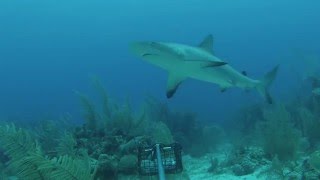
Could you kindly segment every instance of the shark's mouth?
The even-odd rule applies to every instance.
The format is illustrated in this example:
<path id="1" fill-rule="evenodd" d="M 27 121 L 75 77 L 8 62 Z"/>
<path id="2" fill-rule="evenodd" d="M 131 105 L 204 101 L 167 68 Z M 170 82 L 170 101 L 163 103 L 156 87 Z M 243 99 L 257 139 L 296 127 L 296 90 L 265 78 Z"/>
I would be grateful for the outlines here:
<path id="1" fill-rule="evenodd" d="M 141 57 L 153 56 L 157 54 L 145 53 L 141 55 L 143 56 Z"/>

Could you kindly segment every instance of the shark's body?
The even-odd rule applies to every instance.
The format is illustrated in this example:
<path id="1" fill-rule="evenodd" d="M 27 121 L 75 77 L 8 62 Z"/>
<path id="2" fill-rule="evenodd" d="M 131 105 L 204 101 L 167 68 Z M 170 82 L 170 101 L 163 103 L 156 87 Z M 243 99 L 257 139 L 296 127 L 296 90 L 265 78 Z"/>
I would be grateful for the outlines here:
<path id="1" fill-rule="evenodd" d="M 319 96 L 320 96 L 320 88 L 319 87 L 314 89 L 313 88 L 312 92 L 314 95 Z"/>
<path id="2" fill-rule="evenodd" d="M 167 87 L 167 96 L 168 98 L 172 97 L 180 84 L 187 78 L 191 78 L 212 83 L 218 84 L 222 92 L 231 87 L 238 87 L 244 89 L 250 89 L 255 88 L 267 99 L 270 104 L 272 101 L 267 89 L 272 82 L 276 75 L 277 67 L 267 74 L 264 80 L 255 80 L 248 77 L 244 74 L 237 71 L 225 62 L 221 60 L 213 54 L 212 49 L 213 43 L 213 39 L 211 35 L 208 35 L 199 46 L 190 46 L 182 44 L 158 42 L 137 42 L 132 44 L 131 47 L 133 53 L 147 61 L 168 71 L 169 77 Z"/>

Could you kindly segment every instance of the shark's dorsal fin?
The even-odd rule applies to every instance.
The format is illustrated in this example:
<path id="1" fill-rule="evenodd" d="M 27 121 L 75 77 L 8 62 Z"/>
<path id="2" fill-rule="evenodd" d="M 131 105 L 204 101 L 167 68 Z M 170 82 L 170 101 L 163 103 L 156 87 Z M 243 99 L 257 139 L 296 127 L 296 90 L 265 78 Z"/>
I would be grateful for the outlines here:
<path id="1" fill-rule="evenodd" d="M 213 54 L 213 36 L 210 34 L 211 35 L 207 35 L 204 39 L 198 46 L 199 47 L 204 50 L 208 52 Z"/>
<path id="2" fill-rule="evenodd" d="M 171 98 L 175 93 L 179 86 L 186 78 L 185 76 L 181 76 L 181 75 L 175 73 L 169 72 L 169 74 L 167 84 L 167 90 L 166 94 L 167 98 Z"/>

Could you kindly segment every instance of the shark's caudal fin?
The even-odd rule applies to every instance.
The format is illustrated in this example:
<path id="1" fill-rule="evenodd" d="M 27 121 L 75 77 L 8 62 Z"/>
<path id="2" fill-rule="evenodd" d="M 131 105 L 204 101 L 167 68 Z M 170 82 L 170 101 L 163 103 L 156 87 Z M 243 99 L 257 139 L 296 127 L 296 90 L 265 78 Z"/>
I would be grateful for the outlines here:
<path id="1" fill-rule="evenodd" d="M 269 88 L 273 82 L 277 75 L 278 70 L 279 66 L 278 64 L 276 67 L 275 67 L 265 75 L 263 79 L 262 79 L 257 87 L 258 92 L 262 95 L 269 104 L 272 104 L 273 102 L 273 100 L 271 96 L 268 91 Z"/>

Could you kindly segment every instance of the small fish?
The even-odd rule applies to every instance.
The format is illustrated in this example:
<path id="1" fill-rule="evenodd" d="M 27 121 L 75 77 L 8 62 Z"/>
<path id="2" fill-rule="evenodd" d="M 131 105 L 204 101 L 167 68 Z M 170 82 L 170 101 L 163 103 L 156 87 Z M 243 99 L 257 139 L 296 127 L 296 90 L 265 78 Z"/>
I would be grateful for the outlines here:
<path id="1" fill-rule="evenodd" d="M 313 89 L 312 92 L 314 95 L 319 96 L 320 96 L 320 87 Z"/>

